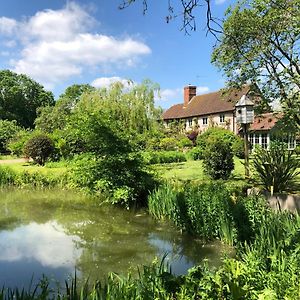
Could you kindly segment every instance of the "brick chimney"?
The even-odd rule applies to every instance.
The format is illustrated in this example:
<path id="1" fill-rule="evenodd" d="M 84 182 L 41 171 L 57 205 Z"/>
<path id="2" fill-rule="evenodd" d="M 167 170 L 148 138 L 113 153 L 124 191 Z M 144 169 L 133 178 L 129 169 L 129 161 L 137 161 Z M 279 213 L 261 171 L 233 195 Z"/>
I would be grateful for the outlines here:
<path id="1" fill-rule="evenodd" d="M 188 104 L 193 97 L 196 96 L 196 86 L 189 85 L 189 86 L 184 87 L 184 107 L 187 107 Z"/>

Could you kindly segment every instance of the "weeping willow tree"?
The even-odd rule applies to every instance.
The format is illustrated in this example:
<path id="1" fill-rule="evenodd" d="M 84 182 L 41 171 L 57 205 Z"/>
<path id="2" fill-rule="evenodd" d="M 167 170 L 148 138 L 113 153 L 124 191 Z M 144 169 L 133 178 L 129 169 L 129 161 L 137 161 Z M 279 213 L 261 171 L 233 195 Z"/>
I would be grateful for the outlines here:
<path id="1" fill-rule="evenodd" d="M 91 110 L 95 113 L 98 111 L 105 112 L 110 119 L 113 126 L 119 130 L 133 136 L 144 134 L 151 134 L 159 129 L 159 121 L 162 112 L 160 108 L 156 108 L 154 102 L 154 93 L 158 90 L 158 86 L 146 80 L 143 84 L 137 85 L 131 84 L 128 88 L 119 82 L 112 84 L 109 88 L 104 88 L 84 94 L 78 103 L 75 110 L 77 112 Z"/>

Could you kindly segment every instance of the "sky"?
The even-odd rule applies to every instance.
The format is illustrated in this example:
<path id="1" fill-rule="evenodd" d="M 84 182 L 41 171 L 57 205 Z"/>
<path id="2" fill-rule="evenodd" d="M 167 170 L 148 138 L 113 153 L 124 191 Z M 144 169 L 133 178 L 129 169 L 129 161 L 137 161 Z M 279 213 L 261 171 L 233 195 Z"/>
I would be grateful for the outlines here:
<path id="1" fill-rule="evenodd" d="M 0 69 L 9 69 L 15 72 L 26 74 L 53 92 L 56 99 L 69 85 L 87 83 L 97 87 L 104 87 L 115 81 L 127 82 L 129 79 L 138 84 L 147 78 L 160 85 L 160 97 L 156 96 L 156 104 L 164 108 L 183 101 L 183 87 L 189 84 L 197 86 L 197 94 L 205 93 L 217 90 L 225 86 L 225 80 L 220 71 L 211 64 L 211 52 L 216 41 L 214 37 L 206 34 L 205 19 L 205 7 L 197 8 L 197 30 L 188 35 L 181 30 L 183 20 L 179 17 L 167 23 L 165 18 L 168 13 L 167 0 L 148 0 L 148 10 L 144 16 L 142 0 L 138 0 L 131 6 L 123 10 L 117 9 L 123 0 L 7 0 L 0 3 Z M 217 17 L 222 18 L 227 7 L 236 0 L 212 0 L 212 13 Z M 175 6 L 175 13 L 181 9 Z M 175 5 L 180 0 L 173 0 Z"/>

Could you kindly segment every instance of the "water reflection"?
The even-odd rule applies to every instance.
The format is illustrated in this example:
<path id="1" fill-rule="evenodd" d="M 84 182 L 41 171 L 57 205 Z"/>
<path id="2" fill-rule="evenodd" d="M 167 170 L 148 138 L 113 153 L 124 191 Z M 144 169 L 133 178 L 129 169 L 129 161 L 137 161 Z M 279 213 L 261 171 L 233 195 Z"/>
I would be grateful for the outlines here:
<path id="1" fill-rule="evenodd" d="M 219 249 L 212 246 L 206 246 L 189 236 L 182 235 L 169 224 L 156 222 L 144 212 L 134 213 L 111 207 L 101 207 L 89 204 L 86 199 L 77 199 L 83 197 L 72 193 L 59 191 L 30 192 L 14 190 L 0 190 L 0 285 L 25 287 L 29 285 L 32 274 L 38 279 L 43 273 L 63 283 L 67 276 L 74 273 L 76 267 L 78 275 L 92 279 L 102 279 L 109 271 L 124 274 L 130 269 L 136 271 L 137 266 L 150 263 L 157 256 L 161 257 L 168 251 L 168 259 L 175 273 L 185 273 L 188 268 L 200 262 L 205 256 L 215 261 L 219 260 Z"/>
<path id="2" fill-rule="evenodd" d="M 0 261 L 13 262 L 20 261 L 35 262 L 40 264 L 45 267 L 56 268 L 63 267 L 69 270 L 69 272 L 73 272 L 76 261 L 81 254 L 82 250 L 74 247 L 74 242 L 78 242 L 80 239 L 76 236 L 69 236 L 65 234 L 62 226 L 55 221 L 51 221 L 44 224 L 38 224 L 34 222 L 27 225 L 23 225 L 12 231 L 4 230 L 0 232 L 1 249 L 0 256 Z"/>

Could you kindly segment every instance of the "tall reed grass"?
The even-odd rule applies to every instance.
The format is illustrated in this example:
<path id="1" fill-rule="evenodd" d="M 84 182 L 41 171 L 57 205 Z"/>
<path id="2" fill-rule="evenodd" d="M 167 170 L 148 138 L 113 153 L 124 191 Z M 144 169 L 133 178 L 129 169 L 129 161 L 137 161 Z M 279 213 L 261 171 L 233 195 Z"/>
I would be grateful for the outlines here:
<path id="1" fill-rule="evenodd" d="M 232 245 L 236 237 L 236 233 L 233 216 L 231 212 L 233 204 L 229 193 L 223 184 L 218 182 L 198 185 L 188 184 L 181 185 L 168 183 L 161 186 L 152 193 L 148 199 L 148 205 L 150 214 L 159 219 L 167 218 L 171 220 L 178 226 L 183 229 L 204 239 L 209 240 L 216 238 L 223 240 Z"/>

